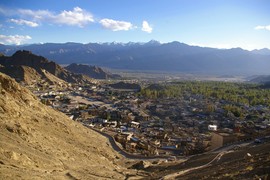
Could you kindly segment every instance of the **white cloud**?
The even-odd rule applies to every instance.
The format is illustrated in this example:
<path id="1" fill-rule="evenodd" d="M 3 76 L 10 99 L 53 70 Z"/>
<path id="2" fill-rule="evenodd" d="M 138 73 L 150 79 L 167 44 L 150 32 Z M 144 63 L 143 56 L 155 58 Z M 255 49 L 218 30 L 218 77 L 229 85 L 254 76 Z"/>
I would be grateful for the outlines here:
<path id="1" fill-rule="evenodd" d="M 104 27 L 104 28 L 109 29 L 113 31 L 120 31 L 122 30 L 127 31 L 133 28 L 133 25 L 129 22 L 122 21 L 118 21 L 110 19 L 103 19 L 98 22 Z"/>
<path id="2" fill-rule="evenodd" d="M 264 29 L 264 26 L 257 26 L 253 29 L 257 30 L 261 30 Z"/>
<path id="3" fill-rule="evenodd" d="M 93 16 L 89 13 L 78 7 L 76 7 L 72 10 L 74 11 L 67 11 L 65 10 L 61 12 L 61 13 L 57 15 L 53 18 L 55 22 L 62 24 L 64 24 L 69 25 L 82 27 L 87 24 L 91 22 L 94 22 Z"/>
<path id="4" fill-rule="evenodd" d="M 31 27 L 35 27 L 39 26 L 39 24 L 35 22 L 30 21 L 21 19 L 10 19 L 10 22 L 12 22 L 19 25 L 26 25 Z"/>
<path id="5" fill-rule="evenodd" d="M 258 30 L 269 30 L 270 32 L 270 25 L 266 25 L 268 26 L 257 26 L 253 29 Z"/>
<path id="6" fill-rule="evenodd" d="M 3 44 L 13 44 L 20 45 L 21 43 L 26 41 L 32 39 L 30 36 L 26 35 L 27 36 L 19 35 L 10 35 L 8 36 L 4 35 L 0 35 L 0 43 Z"/>
<path id="7" fill-rule="evenodd" d="M 142 25 L 142 29 L 140 30 L 150 33 L 152 33 L 153 28 L 149 25 L 147 21 L 143 21 Z"/>
<path id="8" fill-rule="evenodd" d="M 36 20 L 40 20 L 45 19 L 49 17 L 53 17 L 54 16 L 53 13 L 47 10 L 38 10 L 34 11 L 36 10 L 24 9 L 20 9 L 16 10 L 18 14 L 24 17 L 28 17 L 32 18 Z"/>
<path id="9" fill-rule="evenodd" d="M 71 10 L 72 11 L 64 10 L 59 13 L 52 12 L 47 10 L 40 10 L 20 9 L 14 10 L 10 9 L 6 9 L 0 8 L 0 13 L 10 16 L 17 16 L 22 17 L 25 19 L 31 19 L 32 22 L 46 22 L 54 24 L 62 25 L 66 25 L 83 27 L 89 23 L 94 22 L 94 19 L 92 14 L 87 11 L 80 8 L 81 7 L 76 7 Z M 5 13 L 8 12 L 8 14 Z"/>

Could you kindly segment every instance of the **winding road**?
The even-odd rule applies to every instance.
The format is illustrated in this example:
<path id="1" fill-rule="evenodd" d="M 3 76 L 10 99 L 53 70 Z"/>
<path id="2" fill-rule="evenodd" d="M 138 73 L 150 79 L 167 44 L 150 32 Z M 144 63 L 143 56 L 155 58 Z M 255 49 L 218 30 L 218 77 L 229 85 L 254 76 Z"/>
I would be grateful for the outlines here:
<path id="1" fill-rule="evenodd" d="M 207 152 L 210 153 L 214 152 L 218 153 L 211 161 L 203 165 L 198 166 L 183 170 L 180 171 L 175 173 L 169 174 L 161 178 L 161 180 L 165 180 L 174 179 L 179 176 L 183 175 L 189 172 L 200 169 L 205 168 L 212 165 L 215 161 L 217 162 L 221 159 L 223 155 L 233 152 L 235 150 L 230 150 L 237 146 L 235 145 L 243 147 L 248 145 L 251 144 L 252 141 L 248 142 L 245 142 L 234 144 L 224 147 L 218 149 L 211 152 Z M 123 150 L 116 142 L 114 138 L 110 135 L 104 132 L 102 132 L 96 129 L 89 127 L 89 128 L 106 137 L 109 141 L 113 149 L 126 158 L 136 160 L 165 160 L 169 158 L 171 156 L 152 156 L 152 157 L 140 155 L 131 154 Z M 187 160 L 194 155 L 190 156 L 189 156 L 182 159 L 177 159 L 180 160 Z"/>
<path id="2" fill-rule="evenodd" d="M 116 142 L 114 138 L 110 135 L 104 132 L 102 132 L 94 128 L 88 127 L 89 128 L 102 135 L 106 137 L 109 141 L 113 149 L 126 158 L 136 160 L 165 160 L 169 158 L 171 156 L 147 156 L 131 154 L 125 151 L 121 148 L 119 146 Z"/>
<path id="3" fill-rule="evenodd" d="M 233 151 L 224 151 L 226 152 L 221 152 L 214 157 L 211 161 L 203 165 L 191 168 L 184 170 L 182 170 L 178 172 L 164 176 L 162 179 L 163 180 L 175 179 L 177 177 L 185 174 L 191 171 L 196 170 L 210 166 L 214 161 L 219 161 L 223 155 L 229 153 Z"/>

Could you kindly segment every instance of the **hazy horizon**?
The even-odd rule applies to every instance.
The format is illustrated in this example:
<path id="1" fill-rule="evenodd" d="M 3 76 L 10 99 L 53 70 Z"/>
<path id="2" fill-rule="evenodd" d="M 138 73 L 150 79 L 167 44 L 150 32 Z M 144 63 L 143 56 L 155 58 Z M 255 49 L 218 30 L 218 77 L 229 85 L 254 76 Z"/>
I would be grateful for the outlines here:
<path id="1" fill-rule="evenodd" d="M 261 48 L 253 49 L 247 49 L 240 47 L 214 47 L 197 44 L 189 44 L 184 42 L 176 41 L 163 42 L 156 40 L 152 40 L 154 39 L 147 41 L 144 42 L 140 41 L 137 42 L 133 41 L 123 42 L 115 41 L 107 42 L 109 41 L 99 42 L 84 42 L 86 43 L 80 42 L 74 42 L 70 41 L 62 42 L 45 42 L 33 43 L 15 44 L 6 44 L 0 43 L 1 44 L 7 46 L 24 46 L 44 44 L 66 44 L 71 43 L 78 44 L 82 44 L 84 45 L 93 43 L 100 44 L 121 44 L 126 45 L 130 43 L 133 43 L 144 44 L 148 43 L 152 41 L 155 41 L 161 44 L 167 44 L 171 43 L 176 42 L 183 44 L 185 44 L 189 46 L 195 46 L 205 48 L 225 49 L 233 49 L 240 48 L 244 50 L 250 51 L 257 50 L 267 49 L 270 50 L 270 48 L 265 47 Z"/>

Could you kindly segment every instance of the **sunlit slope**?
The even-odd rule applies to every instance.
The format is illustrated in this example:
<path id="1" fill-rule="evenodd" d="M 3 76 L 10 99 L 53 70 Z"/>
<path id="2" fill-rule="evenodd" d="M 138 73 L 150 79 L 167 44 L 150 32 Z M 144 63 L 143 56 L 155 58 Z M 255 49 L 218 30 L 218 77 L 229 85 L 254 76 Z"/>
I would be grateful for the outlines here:
<path id="1" fill-rule="evenodd" d="M 117 160 L 121 159 L 111 148 L 105 138 L 94 132 L 71 120 L 65 115 L 41 104 L 35 96 L 29 91 L 18 84 L 12 79 L 4 74 L 0 73 L 0 179 L 65 179 L 71 178 L 82 179 L 101 179 L 105 178 L 114 179 L 121 179 L 125 178 L 126 169 L 117 165 Z"/>

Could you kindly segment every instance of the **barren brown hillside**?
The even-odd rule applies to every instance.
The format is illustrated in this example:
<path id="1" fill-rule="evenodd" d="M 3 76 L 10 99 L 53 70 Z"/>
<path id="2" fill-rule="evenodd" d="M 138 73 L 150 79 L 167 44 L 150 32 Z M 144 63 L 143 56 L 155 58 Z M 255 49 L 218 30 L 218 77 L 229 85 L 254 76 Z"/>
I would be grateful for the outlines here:
<path id="1" fill-rule="evenodd" d="M 67 116 L 41 104 L 31 92 L 17 84 L 14 80 L 0 72 L 0 179 L 124 179 L 127 173 L 132 174 L 131 170 L 127 171 L 125 168 L 120 166 L 117 162 L 122 161 L 122 157 L 114 152 L 107 141 L 107 139 L 96 133 L 69 119 Z"/>

